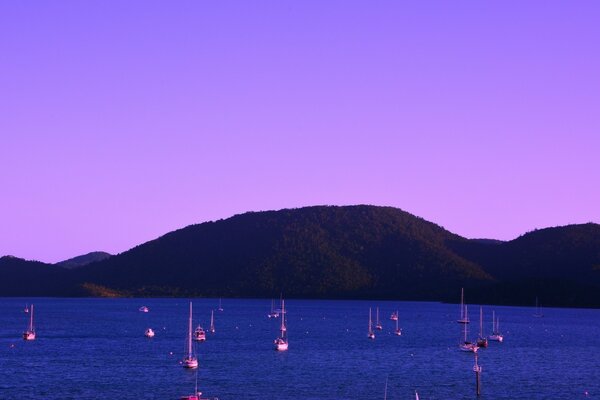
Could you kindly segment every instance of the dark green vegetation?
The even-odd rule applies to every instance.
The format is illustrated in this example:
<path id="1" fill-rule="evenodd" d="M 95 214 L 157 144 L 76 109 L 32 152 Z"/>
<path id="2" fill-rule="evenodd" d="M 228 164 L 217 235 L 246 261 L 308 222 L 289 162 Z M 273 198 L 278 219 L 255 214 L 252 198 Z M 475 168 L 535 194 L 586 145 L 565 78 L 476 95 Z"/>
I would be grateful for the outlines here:
<path id="1" fill-rule="evenodd" d="M 71 270 L 60 267 L 10 258 L 0 258 L 0 295 L 45 295 L 212 296 L 277 297 L 281 291 L 288 297 L 323 298 L 384 298 L 389 299 L 458 301 L 460 286 L 466 287 L 469 302 L 531 304 L 537 295 L 544 305 L 583 306 L 600 307 L 600 224 L 575 225 L 534 231 L 508 242 L 466 239 L 445 230 L 439 226 L 395 208 L 368 206 L 329 207 L 319 206 L 288 210 L 248 213 L 223 220 L 193 225 L 170 233 L 120 254 Z"/>

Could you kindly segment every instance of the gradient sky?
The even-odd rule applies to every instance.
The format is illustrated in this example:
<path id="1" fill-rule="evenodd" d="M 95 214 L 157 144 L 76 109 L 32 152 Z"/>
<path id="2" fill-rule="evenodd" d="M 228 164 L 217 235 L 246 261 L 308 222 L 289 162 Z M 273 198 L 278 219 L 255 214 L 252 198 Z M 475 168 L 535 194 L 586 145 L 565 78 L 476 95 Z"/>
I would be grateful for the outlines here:
<path id="1" fill-rule="evenodd" d="M 464 236 L 511 239 L 536 228 L 600 220 L 600 2 L 596 1 L 241 1 L 73 1 L 2 1 L 0 9 L 0 253 L 52 263 L 97 249 L 117 253 L 186 225 L 228 217 L 242 212 L 326 204 L 345 205 L 363 203 L 399 207 Z"/>

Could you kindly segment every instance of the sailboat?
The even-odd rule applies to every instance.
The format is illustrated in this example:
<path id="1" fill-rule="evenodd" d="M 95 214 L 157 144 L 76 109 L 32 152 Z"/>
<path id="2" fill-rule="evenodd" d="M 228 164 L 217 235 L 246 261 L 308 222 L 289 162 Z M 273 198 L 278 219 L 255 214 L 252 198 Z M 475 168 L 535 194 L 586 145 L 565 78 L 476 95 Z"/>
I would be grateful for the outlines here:
<path id="1" fill-rule="evenodd" d="M 274 301 L 272 298 L 271 305 L 271 310 L 269 314 L 268 313 L 268 318 L 278 318 L 279 316 L 279 311 L 275 310 L 274 309 Z"/>
<path id="2" fill-rule="evenodd" d="M 280 332 L 280 336 L 274 340 L 274 346 L 275 350 L 280 351 L 287 351 L 288 347 L 287 330 L 285 324 L 285 304 L 282 298 L 281 309 L 281 319 Z"/>
<path id="3" fill-rule="evenodd" d="M 539 318 L 543 317 L 543 315 L 541 307 L 538 302 L 538 298 L 536 296 L 535 305 L 535 311 L 533 315 L 533 316 Z"/>
<path id="4" fill-rule="evenodd" d="M 396 311 L 395 316 L 396 314 L 395 324 L 396 322 L 395 332 L 394 330 L 395 335 L 400 336 L 401 336 L 402 332 L 400 327 L 399 329 L 399 324 L 398 311 Z"/>
<path id="5" fill-rule="evenodd" d="M 393 311 L 391 315 L 390 316 L 390 320 L 395 321 L 399 320 L 398 319 L 398 311 L 394 312 Z"/>
<path id="6" fill-rule="evenodd" d="M 198 367 L 198 360 L 194 355 L 192 349 L 192 303 L 190 300 L 189 309 L 188 334 L 187 347 L 187 354 L 183 361 L 183 367 L 191 369 Z"/>
<path id="7" fill-rule="evenodd" d="M 195 328 L 193 338 L 195 341 L 199 341 L 201 342 L 206 341 L 206 334 L 202 326 L 198 325 L 196 329 Z"/>
<path id="8" fill-rule="evenodd" d="M 219 305 L 217 310 L 220 312 L 223 312 L 224 310 L 222 306 L 222 300 L 223 299 L 219 298 Z"/>
<path id="9" fill-rule="evenodd" d="M 369 310 L 369 317 L 368 334 L 368 338 L 371 339 L 375 339 L 375 333 L 373 332 L 372 325 L 372 319 L 371 314 L 372 312 L 370 307 Z"/>
<path id="10" fill-rule="evenodd" d="M 460 318 L 456 321 L 459 323 L 463 324 L 467 324 L 470 322 L 467 314 L 466 313 L 466 307 L 464 303 L 464 288 L 461 288 L 461 293 L 460 314 Z"/>
<path id="11" fill-rule="evenodd" d="M 214 334 L 215 333 L 214 318 L 214 310 L 211 310 L 211 318 L 210 323 L 209 332 Z"/>
<path id="12" fill-rule="evenodd" d="M 478 346 L 474 343 L 468 341 L 467 338 L 467 323 L 463 323 L 463 341 L 458 348 L 462 351 L 467 352 L 477 352 L 478 350 Z M 468 313 L 467 308 L 465 305 L 464 312 L 464 317 L 467 321 L 468 319 Z"/>
<path id="13" fill-rule="evenodd" d="M 147 338 L 153 338 L 155 335 L 155 333 L 152 328 L 147 328 L 144 334 Z"/>
<path id="14" fill-rule="evenodd" d="M 34 306 L 32 303 L 30 306 L 30 313 L 29 311 L 30 317 L 28 329 L 23 333 L 23 339 L 27 341 L 35 340 L 36 339 L 36 335 L 33 323 Z"/>
<path id="15" fill-rule="evenodd" d="M 492 329 L 492 333 L 493 334 L 489 335 L 489 340 L 500 342 L 503 342 L 503 336 L 501 332 L 500 334 L 499 327 L 499 317 L 497 320 L 495 317 L 495 313 L 493 310 L 493 316 L 492 321 L 493 325 Z"/>
<path id="16" fill-rule="evenodd" d="M 488 346 L 488 340 L 483 333 L 483 313 L 481 305 L 480 308 L 480 325 L 479 336 L 477 340 L 477 346 L 487 348 Z"/>
<path id="17" fill-rule="evenodd" d="M 24 309 L 24 311 L 25 313 L 29 313 L 29 308 L 27 304 L 26 305 Z"/>
<path id="18" fill-rule="evenodd" d="M 375 328 L 378 330 L 382 330 L 382 326 L 380 321 L 379 318 L 379 309 L 377 306 L 376 311 L 376 321 Z"/>

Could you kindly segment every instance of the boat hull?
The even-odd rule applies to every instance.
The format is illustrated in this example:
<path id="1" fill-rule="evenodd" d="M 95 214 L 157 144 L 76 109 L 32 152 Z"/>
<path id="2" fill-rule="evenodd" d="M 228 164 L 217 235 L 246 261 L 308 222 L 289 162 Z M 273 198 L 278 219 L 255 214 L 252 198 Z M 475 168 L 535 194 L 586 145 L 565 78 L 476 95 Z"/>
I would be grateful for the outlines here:
<path id="1" fill-rule="evenodd" d="M 184 368 L 193 369 L 198 367 L 198 360 L 194 358 L 185 358 L 183 362 L 183 366 Z"/>
<path id="2" fill-rule="evenodd" d="M 27 331 L 23 333 L 23 340 L 29 341 L 34 340 L 36 339 L 36 335 L 35 332 L 29 331 Z"/>

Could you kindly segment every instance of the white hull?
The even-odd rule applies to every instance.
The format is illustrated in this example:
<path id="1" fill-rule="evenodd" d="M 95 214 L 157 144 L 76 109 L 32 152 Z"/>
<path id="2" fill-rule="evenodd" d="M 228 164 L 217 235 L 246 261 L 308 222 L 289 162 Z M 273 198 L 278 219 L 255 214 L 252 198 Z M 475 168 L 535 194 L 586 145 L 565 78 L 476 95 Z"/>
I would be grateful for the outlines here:
<path id="1" fill-rule="evenodd" d="M 493 334 L 489 336 L 488 339 L 492 341 L 503 342 L 503 335 L 499 334 Z"/>
<path id="2" fill-rule="evenodd" d="M 402 331 L 399 329 L 395 331 L 395 335 L 400 336 L 402 335 Z"/>
<path id="3" fill-rule="evenodd" d="M 155 336 L 155 332 L 151 329 L 150 328 L 145 331 L 145 335 L 146 337 L 151 338 Z"/>
<path id="4" fill-rule="evenodd" d="M 198 361 L 196 358 L 192 357 L 193 358 L 188 358 L 184 359 L 183 364 L 184 368 L 193 369 L 198 367 Z"/>
<path id="5" fill-rule="evenodd" d="M 373 333 L 369 333 L 368 336 L 368 338 L 373 340 L 374 338 L 375 340 L 375 334 Z"/>
<path id="6" fill-rule="evenodd" d="M 472 343 L 468 343 L 464 344 L 461 344 L 459 347 L 460 350 L 464 352 L 470 352 L 474 353 L 478 351 L 479 347 Z"/>
<path id="7" fill-rule="evenodd" d="M 275 350 L 280 351 L 284 351 L 288 350 L 288 342 L 280 339 L 278 339 L 274 341 L 274 346 Z"/>
<path id="8" fill-rule="evenodd" d="M 23 333 L 23 339 L 27 341 L 35 340 L 36 339 L 36 335 L 35 332 L 28 331 Z"/>

